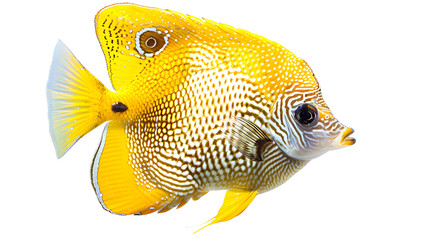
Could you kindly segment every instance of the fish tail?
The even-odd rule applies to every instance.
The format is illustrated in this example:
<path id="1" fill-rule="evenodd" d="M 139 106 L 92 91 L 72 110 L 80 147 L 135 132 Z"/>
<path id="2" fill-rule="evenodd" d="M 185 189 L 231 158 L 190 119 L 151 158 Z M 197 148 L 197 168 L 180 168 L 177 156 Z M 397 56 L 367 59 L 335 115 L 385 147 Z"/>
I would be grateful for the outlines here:
<path id="1" fill-rule="evenodd" d="M 109 90 L 87 70 L 80 63 L 62 41 L 58 41 L 54 53 L 47 86 L 47 93 L 48 111 L 51 137 L 56 150 L 56 154 L 58 158 L 62 157 L 80 138 L 98 126 L 106 120 L 102 112 L 102 99 Z"/>

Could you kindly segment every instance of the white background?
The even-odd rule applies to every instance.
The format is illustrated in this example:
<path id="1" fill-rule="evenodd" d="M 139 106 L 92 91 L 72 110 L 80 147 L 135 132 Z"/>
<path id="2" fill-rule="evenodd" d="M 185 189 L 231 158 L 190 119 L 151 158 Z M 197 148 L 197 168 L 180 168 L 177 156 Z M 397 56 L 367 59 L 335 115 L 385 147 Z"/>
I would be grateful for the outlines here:
<path id="1" fill-rule="evenodd" d="M 231 221 L 214 225 L 195 235 L 191 234 L 202 223 L 215 215 L 222 204 L 224 191 L 211 192 L 198 201 L 191 201 L 185 207 L 162 214 L 123 217 L 110 214 L 101 208 L 90 184 L 90 165 L 101 135 L 102 126 L 81 139 L 62 159 L 58 160 L 49 136 L 45 88 L 54 47 L 58 39 L 62 39 L 86 67 L 107 85 L 110 85 L 102 52 L 95 35 L 93 19 L 98 10 L 114 1 L 9 1 L 2 3 L 0 13 L 0 60 L 0 127 L 0 239 L 245 239 L 429 239 L 429 190 L 428 123 L 429 9 L 425 1 L 295 1 L 223 1 L 134 1 L 144 5 L 170 9 L 228 24 L 254 32 L 278 42 L 308 62 L 318 78 L 326 101 L 337 118 L 346 125 L 354 128 L 357 142 L 354 146 L 328 153 L 316 159 L 284 185 L 270 192 L 258 196 L 244 213 Z"/>

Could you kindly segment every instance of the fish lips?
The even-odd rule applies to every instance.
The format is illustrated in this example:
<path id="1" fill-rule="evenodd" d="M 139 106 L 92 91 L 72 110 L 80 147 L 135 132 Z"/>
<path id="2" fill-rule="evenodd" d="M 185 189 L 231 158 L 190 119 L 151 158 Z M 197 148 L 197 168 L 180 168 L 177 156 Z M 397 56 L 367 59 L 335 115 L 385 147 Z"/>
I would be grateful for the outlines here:
<path id="1" fill-rule="evenodd" d="M 356 140 L 355 138 L 349 136 L 354 133 L 354 130 L 351 128 L 347 128 L 343 133 L 339 142 L 339 145 L 342 146 L 349 146 L 355 144 Z"/>

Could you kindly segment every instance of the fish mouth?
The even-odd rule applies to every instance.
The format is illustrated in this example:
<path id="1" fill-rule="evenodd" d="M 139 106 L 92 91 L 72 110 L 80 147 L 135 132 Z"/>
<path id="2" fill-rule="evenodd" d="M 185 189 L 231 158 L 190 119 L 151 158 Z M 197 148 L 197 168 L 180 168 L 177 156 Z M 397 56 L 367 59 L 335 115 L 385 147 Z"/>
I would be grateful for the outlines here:
<path id="1" fill-rule="evenodd" d="M 343 133 L 343 134 L 340 141 L 340 145 L 343 146 L 349 146 L 355 144 L 356 140 L 355 138 L 349 136 L 355 131 L 351 128 L 347 128 Z"/>

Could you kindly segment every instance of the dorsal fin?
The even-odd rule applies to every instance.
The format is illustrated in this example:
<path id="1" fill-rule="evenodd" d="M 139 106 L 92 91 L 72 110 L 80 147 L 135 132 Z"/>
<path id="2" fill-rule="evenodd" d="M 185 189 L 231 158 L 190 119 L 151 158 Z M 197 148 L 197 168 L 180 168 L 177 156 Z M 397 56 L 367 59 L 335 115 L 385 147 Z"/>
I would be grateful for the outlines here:
<path id="1" fill-rule="evenodd" d="M 153 97 L 158 98 L 163 96 L 173 89 L 178 88 L 187 75 L 206 69 L 215 69 L 222 65 L 227 66 L 232 63 L 230 58 L 238 56 L 232 56 L 232 49 L 240 49 L 235 52 L 243 51 L 242 44 L 261 45 L 273 45 L 280 47 L 279 45 L 255 34 L 223 24 L 182 14 L 177 12 L 130 4 L 114 4 L 99 11 L 95 18 L 96 32 L 105 56 L 110 77 L 115 90 L 120 91 L 133 82 L 144 82 L 144 86 L 140 86 L 142 90 L 149 89 Z M 229 67 L 238 68 L 238 65 Z"/>

